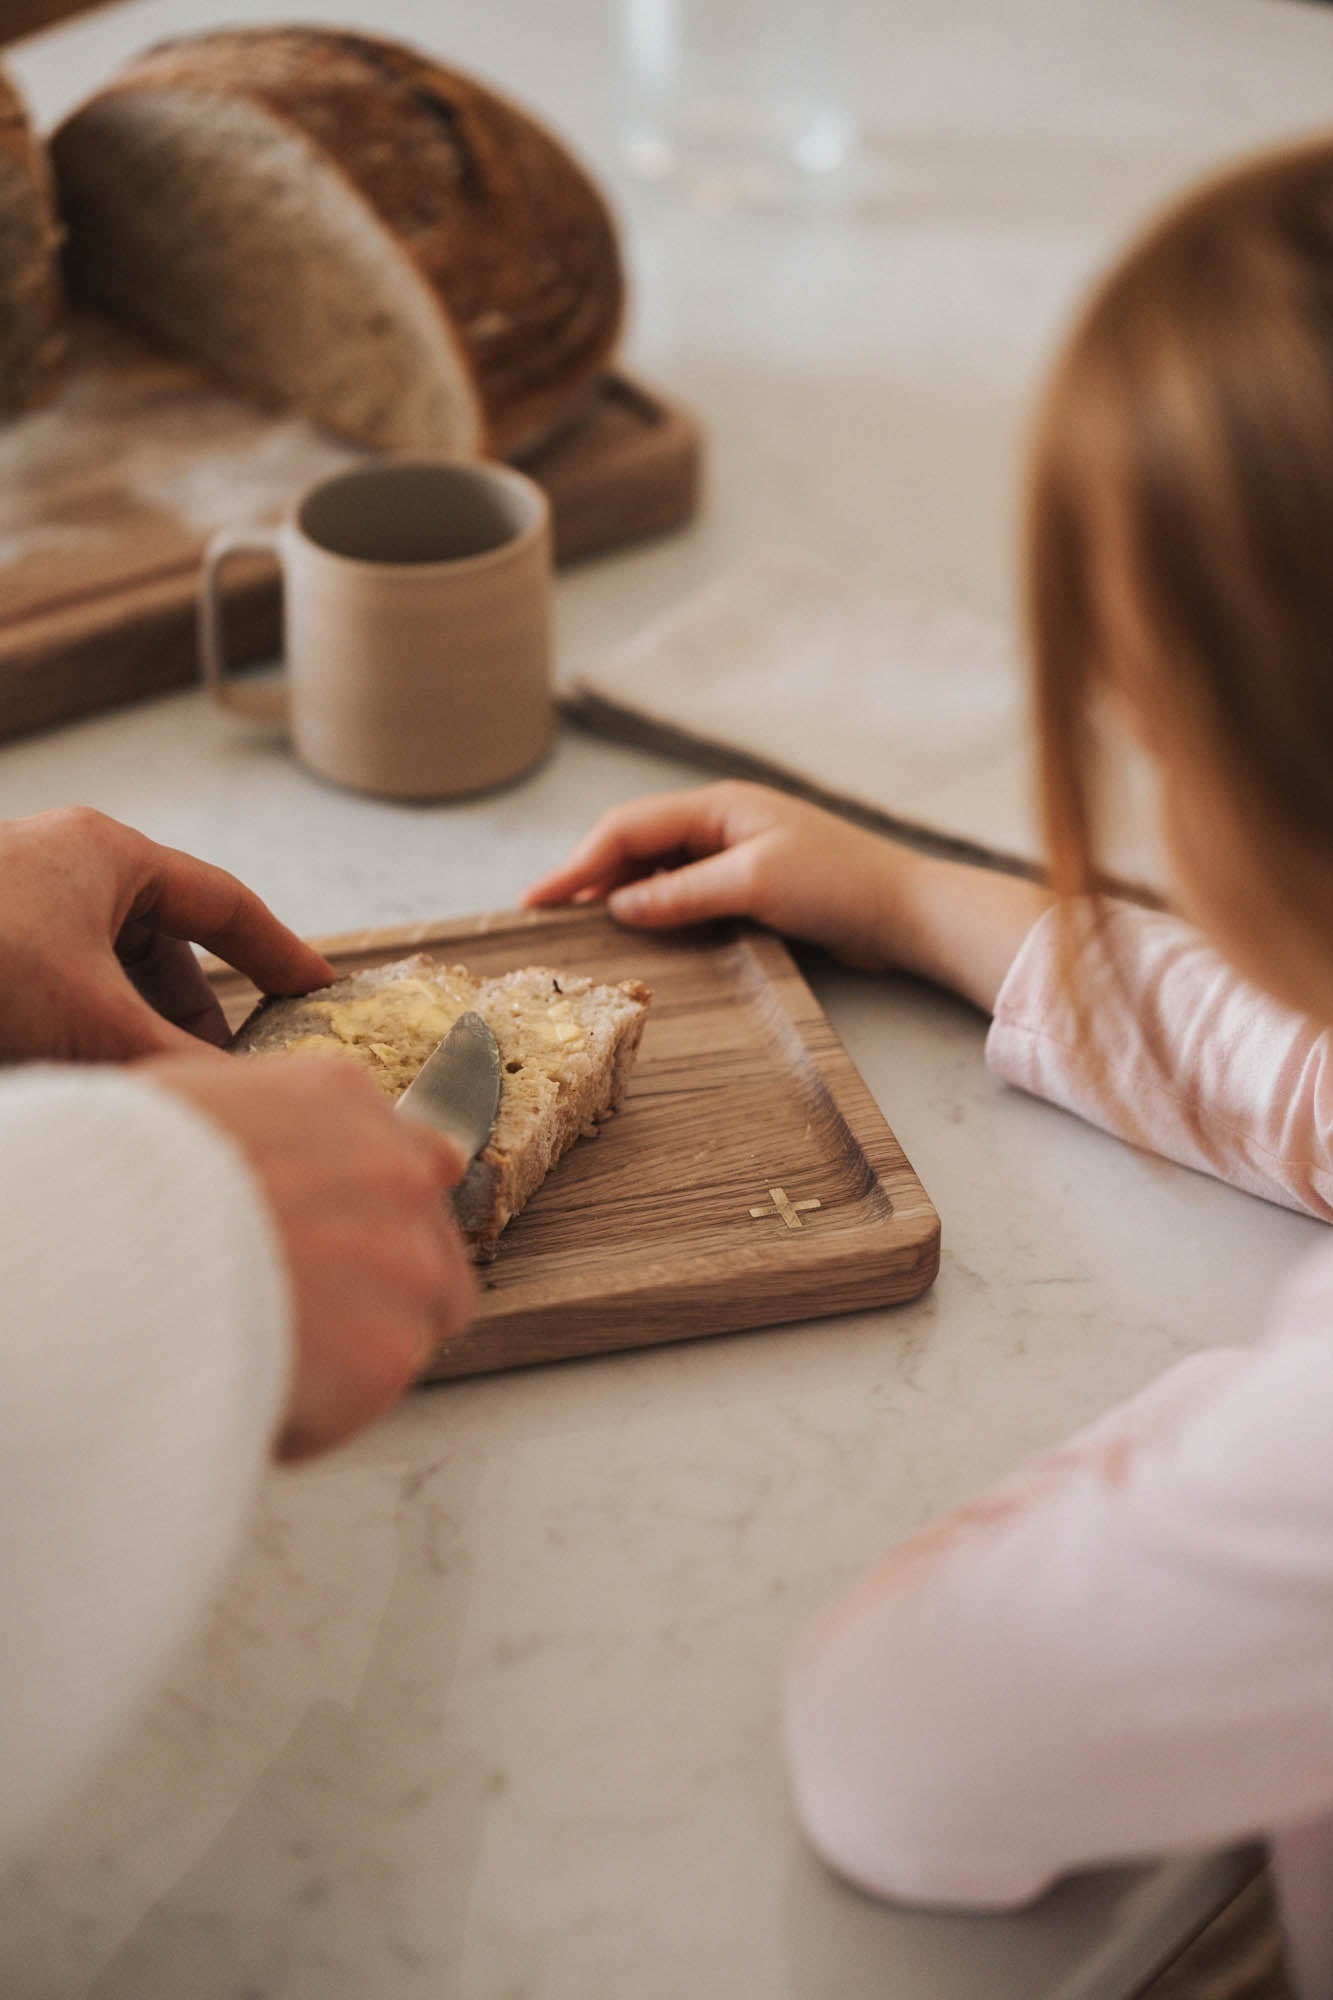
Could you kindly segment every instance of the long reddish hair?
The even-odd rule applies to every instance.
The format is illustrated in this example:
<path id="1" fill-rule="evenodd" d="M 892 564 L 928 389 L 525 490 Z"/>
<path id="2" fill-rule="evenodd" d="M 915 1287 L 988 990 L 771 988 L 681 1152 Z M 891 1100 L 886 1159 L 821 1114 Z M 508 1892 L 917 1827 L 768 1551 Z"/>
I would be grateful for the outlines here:
<path id="1" fill-rule="evenodd" d="M 1026 527 L 1026 609 L 1032 666 L 1042 809 L 1053 887 L 1064 898 L 1098 898 L 1098 709 L 1118 666 L 1139 702 L 1168 720 L 1175 754 L 1198 754 L 1220 778 L 1273 887 L 1293 921 L 1316 927 L 1333 952 L 1333 139 L 1263 158 L 1198 189 L 1148 230 L 1093 295 L 1057 365 L 1038 419 L 1030 470 Z"/>

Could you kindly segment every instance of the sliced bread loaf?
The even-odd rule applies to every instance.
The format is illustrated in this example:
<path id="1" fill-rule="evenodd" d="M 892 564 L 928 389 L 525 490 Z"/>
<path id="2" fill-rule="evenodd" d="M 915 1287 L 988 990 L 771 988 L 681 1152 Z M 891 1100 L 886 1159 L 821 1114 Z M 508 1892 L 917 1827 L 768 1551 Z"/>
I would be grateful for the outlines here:
<path id="1" fill-rule="evenodd" d="M 607 985 L 541 968 L 529 968 L 478 981 L 460 966 L 442 966 L 423 953 L 361 972 L 305 997 L 262 1001 L 238 1032 L 232 1048 L 243 1053 L 314 1053 L 358 1062 L 390 1098 L 399 1096 L 458 1017 L 472 1007 L 487 1020 L 497 1039 L 504 1071 L 500 1107 L 492 1136 L 455 1197 L 460 1224 L 480 1259 L 492 1257 L 498 1236 L 570 1145 L 620 1106 L 639 1044 L 652 994 L 641 982 Z"/>
<path id="2" fill-rule="evenodd" d="M 608 360 L 622 324 L 623 279 L 616 237 L 604 200 L 564 148 L 522 112 L 474 81 L 405 48 L 341 30 L 292 27 L 228 30 L 163 44 L 141 56 L 59 128 L 54 140 L 71 289 L 204 361 L 250 393 L 292 405 L 341 434 L 377 447 L 461 454 L 513 451 L 551 429 Z"/>
<path id="3" fill-rule="evenodd" d="M 33 133 L 22 98 L 7 74 L 0 68 L 0 417 L 16 413 L 31 403 L 56 352 L 59 299 L 56 258 L 57 232 L 52 182 L 46 156 Z"/>

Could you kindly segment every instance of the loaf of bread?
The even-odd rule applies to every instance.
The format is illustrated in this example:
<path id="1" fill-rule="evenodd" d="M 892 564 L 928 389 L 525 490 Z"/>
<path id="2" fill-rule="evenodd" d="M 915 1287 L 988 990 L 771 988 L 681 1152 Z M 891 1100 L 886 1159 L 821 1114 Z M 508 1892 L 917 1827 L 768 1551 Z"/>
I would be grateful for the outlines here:
<path id="1" fill-rule="evenodd" d="M 622 323 L 624 278 L 614 228 L 603 198 L 566 150 L 525 114 L 476 82 L 406 48 L 337 29 L 296 27 L 227 30 L 166 43 L 146 52 L 67 120 L 53 138 L 71 291 L 204 362 L 252 395 L 292 406 L 348 438 L 388 449 L 459 455 L 512 452 L 557 426 L 610 357 Z"/>
<path id="2" fill-rule="evenodd" d="M 15 414 L 32 402 L 58 350 L 59 297 L 56 256 L 58 240 L 52 183 L 45 152 L 35 139 L 22 98 L 7 74 L 0 68 L 0 417 Z"/>
<path id="3" fill-rule="evenodd" d="M 639 981 L 608 985 L 542 968 L 528 968 L 480 981 L 459 966 L 441 966 L 424 953 L 361 972 L 302 998 L 263 1000 L 239 1030 L 232 1047 L 254 1055 L 311 1053 L 358 1062 L 391 1099 L 402 1093 L 461 1013 L 473 1008 L 489 1022 L 499 1047 L 503 1071 L 502 1097 L 491 1139 L 472 1166 L 454 1201 L 460 1225 L 479 1259 L 488 1261 L 504 1228 L 580 1134 L 592 1134 L 622 1101 L 643 1030 L 652 993 Z"/>

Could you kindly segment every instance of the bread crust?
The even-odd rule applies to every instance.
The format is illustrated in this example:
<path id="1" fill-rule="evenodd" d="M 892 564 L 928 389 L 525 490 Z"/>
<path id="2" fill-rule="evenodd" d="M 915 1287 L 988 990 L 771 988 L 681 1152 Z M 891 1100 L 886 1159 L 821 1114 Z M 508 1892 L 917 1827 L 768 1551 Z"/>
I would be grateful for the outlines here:
<path id="1" fill-rule="evenodd" d="M 0 242 L 6 255 L 0 273 L 0 416 L 19 412 L 37 398 L 61 352 L 59 289 L 56 256 L 59 239 L 52 174 L 46 152 L 34 134 L 23 98 L 5 70 L 0 69 Z"/>
<path id="2" fill-rule="evenodd" d="M 54 141 L 56 160 L 80 143 L 81 128 L 107 100 L 165 89 L 237 98 L 259 107 L 306 144 L 376 218 L 427 287 L 476 397 L 480 447 L 501 454 L 530 444 L 553 426 L 612 355 L 624 316 L 624 281 L 615 228 L 603 197 L 561 144 L 525 113 L 479 83 L 410 49 L 350 31 L 289 27 L 226 30 L 164 43 L 141 55 L 67 120 Z"/>

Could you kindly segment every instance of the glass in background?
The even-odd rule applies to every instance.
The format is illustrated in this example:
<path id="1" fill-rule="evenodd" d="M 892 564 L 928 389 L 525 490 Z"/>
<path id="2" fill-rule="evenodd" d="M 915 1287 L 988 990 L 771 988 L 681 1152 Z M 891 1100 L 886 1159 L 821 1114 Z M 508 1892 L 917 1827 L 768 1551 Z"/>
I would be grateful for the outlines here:
<path id="1" fill-rule="evenodd" d="M 847 100 L 836 4 L 822 0 L 619 0 L 622 146 L 630 169 L 644 180 L 672 185 L 698 206 L 720 209 L 798 205 L 812 199 L 838 198 L 847 187 L 858 144 L 858 122 Z"/>

